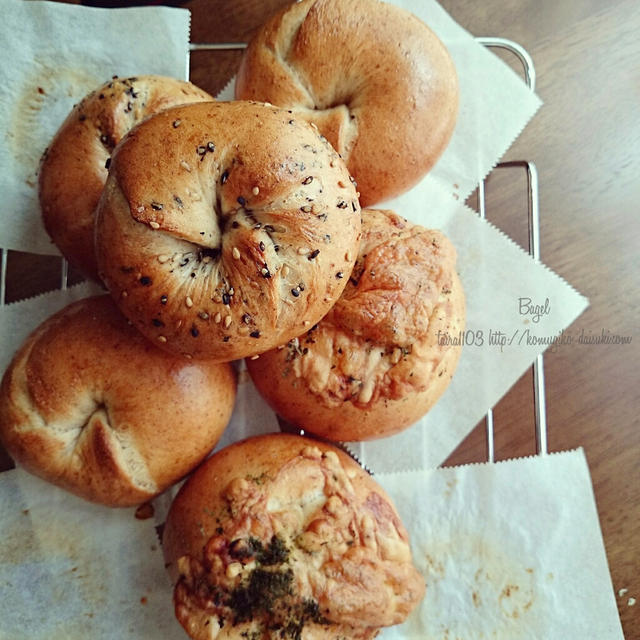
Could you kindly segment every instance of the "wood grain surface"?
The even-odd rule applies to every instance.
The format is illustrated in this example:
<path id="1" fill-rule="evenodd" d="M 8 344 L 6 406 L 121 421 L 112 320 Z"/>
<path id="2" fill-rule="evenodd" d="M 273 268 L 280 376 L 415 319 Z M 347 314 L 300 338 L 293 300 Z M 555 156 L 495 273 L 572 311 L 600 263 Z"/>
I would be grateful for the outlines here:
<path id="1" fill-rule="evenodd" d="M 584 448 L 589 464 L 620 617 L 627 640 L 640 639 L 640 604 L 629 606 L 629 598 L 640 598 L 640 347 L 640 284 L 638 276 L 640 178 L 640 13 L 637 1 L 558 0 L 441 0 L 443 7 L 474 36 L 497 35 L 519 42 L 532 54 L 538 76 L 537 92 L 545 104 L 508 152 L 506 159 L 535 161 L 539 172 L 542 261 L 590 299 L 590 308 L 570 327 L 570 332 L 600 335 L 602 331 L 633 338 L 629 345 L 568 345 L 545 355 L 547 414 L 550 451 Z M 274 11 L 289 0 L 194 0 L 177 4 L 192 10 L 192 42 L 243 41 Z M 535 453 L 531 373 L 526 373 L 494 409 L 497 460 Z M 526 242 L 524 181 L 517 169 L 494 171 L 487 184 L 489 218 L 521 244 Z M 192 81 L 215 94 L 230 80 L 238 64 L 240 53 L 194 53 L 191 62 Z M 34 293 L 51 269 L 51 260 L 39 257 L 36 267 L 24 268 L 26 256 L 11 254 L 9 301 Z M 484 424 L 479 425 L 446 462 L 451 465 L 486 459 Z M 0 469 L 10 464 L 0 451 Z"/>

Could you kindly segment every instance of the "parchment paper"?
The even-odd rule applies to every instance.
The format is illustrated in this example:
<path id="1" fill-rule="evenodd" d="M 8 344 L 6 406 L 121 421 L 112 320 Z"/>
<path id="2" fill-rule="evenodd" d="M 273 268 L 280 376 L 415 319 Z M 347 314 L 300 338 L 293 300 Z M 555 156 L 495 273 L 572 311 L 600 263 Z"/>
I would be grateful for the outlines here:
<path id="1" fill-rule="evenodd" d="M 167 75 L 183 79 L 187 77 L 190 14 L 187 10 L 162 7 L 109 10 L 49 2 L 16 0 L 1 0 L 2 18 L 0 22 L 0 50 L 5 63 L 0 66 L 0 119 L 3 123 L 0 151 L 0 191 L 3 195 L 3 206 L 0 210 L 0 247 L 33 253 L 59 254 L 41 225 L 36 191 L 38 162 L 46 147 L 74 104 L 91 91 L 114 75 L 123 77 L 146 74 Z"/>
<path id="2" fill-rule="evenodd" d="M 393 499 L 411 536 L 414 561 L 426 580 L 427 592 L 421 606 L 404 625 L 382 632 L 381 638 L 440 640 L 624 640 L 618 614 L 587 465 L 583 450 L 491 464 L 375 476 Z"/>
<path id="3" fill-rule="evenodd" d="M 379 637 L 385 640 L 623 640 L 585 457 L 582 450 L 500 463 L 375 476 L 394 500 L 411 538 L 414 561 L 426 580 L 427 592 L 422 604 L 403 625 L 383 630 Z M 0 539 L 0 640 L 72 640 L 89 637 L 99 640 L 116 638 L 182 640 L 187 637 L 173 617 L 170 587 L 152 520 L 136 521 L 133 509 L 113 510 L 86 503 L 19 470 L 0 474 Z M 162 496 L 156 503 L 169 502 Z"/>

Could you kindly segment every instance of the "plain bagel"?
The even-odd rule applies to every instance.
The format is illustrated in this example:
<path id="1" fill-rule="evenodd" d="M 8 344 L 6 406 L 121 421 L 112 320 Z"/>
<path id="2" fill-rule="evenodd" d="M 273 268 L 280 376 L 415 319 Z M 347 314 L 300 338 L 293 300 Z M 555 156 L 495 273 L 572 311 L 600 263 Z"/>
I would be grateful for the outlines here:
<path id="1" fill-rule="evenodd" d="M 11 456 L 28 471 L 88 500 L 112 506 L 136 505 L 149 500 L 188 473 L 213 449 L 229 420 L 235 399 L 236 379 L 231 364 L 195 363 L 156 348 L 135 330 L 119 312 L 108 295 L 77 301 L 45 321 L 22 345 L 4 376 L 0 392 L 0 439 Z"/>
<path id="2" fill-rule="evenodd" d="M 131 128 L 145 118 L 166 108 L 192 102 L 213 101 L 212 97 L 193 84 L 168 77 L 147 75 L 127 78 L 114 78 L 92 92 L 76 105 L 59 129 L 43 156 L 39 172 L 39 197 L 44 225 L 51 238 L 69 262 L 81 269 L 85 275 L 98 279 L 93 241 L 94 213 L 107 177 L 111 154 L 119 141 Z"/>
<path id="3" fill-rule="evenodd" d="M 344 288 L 356 257 L 362 219 L 354 185 L 340 156 L 312 126 L 284 110 L 247 101 L 185 105 L 147 119 L 122 141 L 113 157 L 110 172 L 97 213 L 96 246 L 100 275 L 123 312 L 143 334 L 165 349 L 191 356 L 226 361 L 260 353 L 304 332 L 328 311 Z"/>
<path id="4" fill-rule="evenodd" d="M 375 0 L 303 0 L 289 6 L 265 23 L 252 40 L 243 57 L 236 81 L 236 98 L 262 100 L 296 111 L 296 115 L 314 122 L 344 158 L 357 183 L 363 208 L 387 199 L 409 189 L 432 167 L 447 145 L 454 129 L 458 106 L 458 88 L 455 67 L 444 45 L 424 23 L 404 9 Z"/>
<path id="5" fill-rule="evenodd" d="M 182 487 L 169 510 L 163 537 L 163 549 L 167 566 L 175 584 L 174 595 L 175 615 L 193 640 L 236 640 L 262 638 L 333 640 L 340 638 L 367 640 L 374 638 L 383 627 L 402 623 L 423 597 L 425 589 L 424 580 L 413 564 L 407 533 L 390 498 L 371 476 L 339 449 L 298 436 L 273 434 L 237 442 L 211 456 Z"/>
<path id="6" fill-rule="evenodd" d="M 348 284 L 340 299 L 325 318 L 303 335 L 290 341 L 286 346 L 261 355 L 258 360 L 246 360 L 249 373 L 259 391 L 277 413 L 298 427 L 326 438 L 340 441 L 367 440 L 387 436 L 407 428 L 430 409 L 451 382 L 461 350 L 449 338 L 457 336 L 465 327 L 465 296 L 455 268 L 456 251 L 442 233 L 412 224 L 389 211 L 363 210 L 362 241 L 359 256 Z"/>

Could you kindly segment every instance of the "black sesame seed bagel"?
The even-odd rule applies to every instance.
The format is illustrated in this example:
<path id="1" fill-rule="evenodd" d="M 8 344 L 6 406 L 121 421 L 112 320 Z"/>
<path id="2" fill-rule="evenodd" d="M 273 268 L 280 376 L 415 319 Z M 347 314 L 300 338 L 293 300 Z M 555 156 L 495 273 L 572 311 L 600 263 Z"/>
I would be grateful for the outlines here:
<path id="1" fill-rule="evenodd" d="M 311 125 L 281 109 L 249 102 L 195 104 L 172 109 L 150 118 L 128 134 L 113 155 L 110 173 L 96 216 L 96 250 L 100 274 L 120 308 L 142 333 L 164 348 L 184 355 L 226 361 L 261 353 L 302 333 L 324 316 L 342 292 L 356 257 L 360 235 L 361 215 L 356 192 L 345 165 L 327 141 Z"/>
<path id="2" fill-rule="evenodd" d="M 342 156 L 358 184 L 361 206 L 366 207 L 396 195 L 411 187 L 432 167 L 447 145 L 454 129 L 458 107 L 458 87 L 456 70 L 445 46 L 425 24 L 406 10 L 378 0 L 303 0 L 287 7 L 265 23 L 252 40 L 243 57 L 236 82 L 235 96 L 239 99 L 264 100 L 288 109 L 316 124 Z"/>
<path id="3" fill-rule="evenodd" d="M 212 97 L 193 84 L 168 77 L 148 75 L 122 79 L 114 78 L 86 96 L 72 111 L 61 126 L 43 157 L 39 172 L 39 196 L 44 225 L 52 240 L 68 260 L 90 277 L 97 278 L 97 268 L 94 249 L 94 213 L 107 177 L 111 154 L 119 141 L 131 128 L 145 118 L 164 109 L 192 102 L 213 101 Z"/>

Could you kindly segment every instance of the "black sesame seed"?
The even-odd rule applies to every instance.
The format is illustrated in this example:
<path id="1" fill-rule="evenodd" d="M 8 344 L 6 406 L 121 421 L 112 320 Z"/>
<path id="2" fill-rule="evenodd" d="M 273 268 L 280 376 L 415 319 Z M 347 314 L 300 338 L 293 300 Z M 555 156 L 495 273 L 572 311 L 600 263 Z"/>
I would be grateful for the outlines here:
<path id="1" fill-rule="evenodd" d="M 344 275 L 342 271 L 340 271 L 336 273 L 335 276 L 337 279 L 341 279 L 345 276 Z"/>
<path id="2" fill-rule="evenodd" d="M 168 300 L 168 296 L 165 294 L 163 294 L 160 299 L 160 301 L 162 305 L 166 305 L 166 304 Z"/>
<path id="3" fill-rule="evenodd" d="M 223 338 L 223 342 L 228 342 L 230 338 L 230 336 L 224 336 Z"/>
<path id="4" fill-rule="evenodd" d="M 174 196 L 174 201 L 181 207 L 183 206 L 183 202 L 179 196 L 175 195 Z"/>
<path id="5" fill-rule="evenodd" d="M 302 182 L 303 185 L 307 185 L 311 183 L 313 180 L 313 176 L 307 176 Z"/>
<path id="6" fill-rule="evenodd" d="M 223 304 L 228 306 L 230 303 L 230 298 L 229 294 L 225 292 L 225 293 L 222 294 L 222 300 Z"/>
<path id="7" fill-rule="evenodd" d="M 155 317 L 152 321 L 152 324 L 157 327 L 161 327 L 164 326 L 164 323 L 160 320 L 156 318 Z"/>
<path id="8" fill-rule="evenodd" d="M 105 164 L 105 169 L 109 170 L 111 163 L 111 159 L 110 157 L 106 159 Z"/>
<path id="9" fill-rule="evenodd" d="M 234 228 L 238 228 L 239 227 L 239 223 L 238 222 L 234 220 L 232 223 L 232 227 Z"/>
<path id="10" fill-rule="evenodd" d="M 250 336 L 253 338 L 259 338 L 261 334 L 260 335 L 260 331 L 254 331 L 250 333 Z"/>
<path id="11" fill-rule="evenodd" d="M 294 120 L 292 119 L 288 121 L 288 124 L 292 125 L 293 123 L 294 125 Z"/>
<path id="12" fill-rule="evenodd" d="M 300 291 L 298 288 L 295 288 L 291 289 L 291 292 L 294 297 L 298 297 L 300 295 Z"/>
<path id="13" fill-rule="evenodd" d="M 79 117 L 80 122 L 81 121 L 85 121 L 86 120 L 86 116 L 85 114 L 81 114 Z"/>
<path id="14" fill-rule="evenodd" d="M 251 317 L 248 313 L 244 313 L 242 317 L 242 321 L 246 324 L 249 324 L 251 321 Z"/>
<path id="15" fill-rule="evenodd" d="M 194 272 L 193 271 L 190 275 L 191 278 L 195 278 L 196 277 L 196 273 Z"/>
<path id="16" fill-rule="evenodd" d="M 308 256 L 308 260 L 312 260 L 316 258 L 319 255 L 320 251 L 319 249 L 315 249 L 315 250 L 311 252 Z"/>
<path id="17" fill-rule="evenodd" d="M 253 225 L 253 229 L 257 230 L 261 228 L 262 227 L 261 223 L 258 222 Z"/>
<path id="18" fill-rule="evenodd" d="M 343 209 L 347 208 L 348 204 L 344 201 L 342 201 L 338 203 L 337 207 Z"/>
<path id="19" fill-rule="evenodd" d="M 304 354 L 302 355 L 306 355 L 309 351 L 308 347 L 304 347 L 302 353 Z"/>
<path id="20" fill-rule="evenodd" d="M 267 279 L 271 278 L 271 274 L 268 268 L 268 267 L 265 266 L 261 271 L 261 274 L 263 278 Z"/>
<path id="21" fill-rule="evenodd" d="M 267 225 L 269 224 L 265 225 L 264 226 L 264 230 L 268 232 L 274 232 L 275 230 L 275 228 L 271 225 Z"/>
<path id="22" fill-rule="evenodd" d="M 99 95 L 99 99 L 104 99 L 105 97 L 103 93 L 100 93 Z"/>
<path id="23" fill-rule="evenodd" d="M 172 124 L 173 128 L 177 128 L 181 123 L 182 122 L 178 119 L 175 119 Z"/>
<path id="24" fill-rule="evenodd" d="M 352 208 L 355 213 L 357 210 L 356 203 L 354 202 L 352 202 Z"/>
<path id="25" fill-rule="evenodd" d="M 207 150 L 205 146 L 201 145 L 199 145 L 196 150 L 198 155 L 203 156 L 205 155 Z"/>
<path id="26" fill-rule="evenodd" d="M 263 252 L 265 251 L 265 246 L 263 241 L 260 241 L 259 246 L 260 251 Z"/>
<path id="27" fill-rule="evenodd" d="M 163 205 L 164 204 L 153 201 L 151 204 L 152 209 L 159 211 L 163 209 Z"/>
<path id="28" fill-rule="evenodd" d="M 279 252 L 280 248 L 280 246 L 276 244 L 274 246 L 274 250 L 277 254 Z"/>
<path id="29" fill-rule="evenodd" d="M 190 331 L 191 334 L 194 338 L 199 336 L 199 331 L 195 325 L 192 325 L 192 327 Z"/>
<path id="30" fill-rule="evenodd" d="M 304 283 L 299 283 L 298 288 L 302 291 L 306 290 L 305 289 L 305 287 Z"/>
<path id="31" fill-rule="evenodd" d="M 207 150 L 211 152 L 215 151 L 215 144 L 211 141 L 207 143 Z"/>
<path id="32" fill-rule="evenodd" d="M 146 276 L 142 276 L 139 280 L 140 284 L 141 284 L 144 286 L 149 286 L 152 284 L 152 280 L 150 277 Z"/>
<path id="33" fill-rule="evenodd" d="M 229 174 L 228 170 L 226 170 L 222 173 L 221 180 L 221 184 L 225 184 L 228 179 L 229 175 Z"/>
<path id="34" fill-rule="evenodd" d="M 244 197 L 240 196 L 238 198 L 237 196 L 237 201 L 240 205 L 244 207 L 246 205 L 246 201 Z"/>

